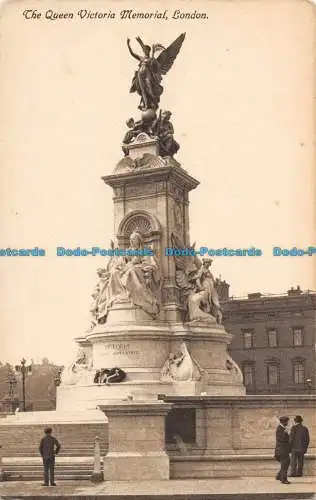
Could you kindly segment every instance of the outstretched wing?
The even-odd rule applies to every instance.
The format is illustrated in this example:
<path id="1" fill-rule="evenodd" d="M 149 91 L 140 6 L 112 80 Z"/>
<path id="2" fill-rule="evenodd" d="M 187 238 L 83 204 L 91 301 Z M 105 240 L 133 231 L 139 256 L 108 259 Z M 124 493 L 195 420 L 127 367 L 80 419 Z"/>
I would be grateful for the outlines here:
<path id="1" fill-rule="evenodd" d="M 161 74 L 165 74 L 169 71 L 173 64 L 180 50 L 182 45 L 185 38 L 185 33 L 182 33 L 168 48 L 162 51 L 156 59 L 159 64 Z"/>

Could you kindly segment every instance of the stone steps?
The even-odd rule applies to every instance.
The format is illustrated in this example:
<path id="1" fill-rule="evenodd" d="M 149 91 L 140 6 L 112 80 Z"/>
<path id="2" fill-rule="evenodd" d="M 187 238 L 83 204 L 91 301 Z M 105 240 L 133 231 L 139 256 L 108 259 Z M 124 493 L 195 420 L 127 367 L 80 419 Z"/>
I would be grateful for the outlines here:
<path id="1" fill-rule="evenodd" d="M 55 437 L 61 442 L 61 449 L 59 457 L 93 457 L 95 440 L 96 436 L 100 437 L 101 456 L 105 455 L 107 451 L 107 426 L 106 422 L 96 422 L 92 420 L 96 418 L 92 411 L 91 417 L 92 423 L 79 423 L 75 419 L 66 423 L 56 422 L 52 424 Z M 19 422 L 12 417 L 9 419 L 2 419 L 0 425 L 0 438 L 1 452 L 3 457 L 14 458 L 40 457 L 38 449 L 40 441 L 43 435 L 44 426 L 40 423 L 31 421 L 36 418 L 43 418 L 43 415 L 38 416 L 38 414 L 31 415 L 27 413 L 21 417 Z M 99 412 L 98 417 L 104 415 Z M 88 419 L 90 413 L 84 417 Z M 59 418 L 66 418 L 62 414 Z"/>
<path id="2" fill-rule="evenodd" d="M 18 459 L 15 463 L 9 464 L 4 464 L 5 481 L 32 481 L 43 480 L 43 469 L 42 464 L 34 464 L 18 462 Z M 91 461 L 86 463 L 73 463 L 69 462 L 60 464 L 56 463 L 55 468 L 55 474 L 56 482 L 60 480 L 63 481 L 78 481 L 76 480 L 85 481 L 89 480 L 93 471 L 93 464 Z"/>

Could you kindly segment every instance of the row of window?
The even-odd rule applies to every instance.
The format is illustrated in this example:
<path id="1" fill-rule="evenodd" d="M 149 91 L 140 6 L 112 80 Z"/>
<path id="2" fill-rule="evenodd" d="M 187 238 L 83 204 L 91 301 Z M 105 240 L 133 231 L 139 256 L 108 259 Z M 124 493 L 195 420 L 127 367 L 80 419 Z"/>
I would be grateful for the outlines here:
<path id="1" fill-rule="evenodd" d="M 255 347 L 255 334 L 254 329 L 242 330 L 243 340 L 243 348 L 248 349 Z M 303 338 L 303 329 L 300 327 L 289 328 L 290 335 L 292 336 L 292 342 L 293 346 L 303 346 L 304 339 Z M 276 329 L 267 329 L 267 345 L 270 347 L 278 347 L 278 333 Z"/>
<path id="2" fill-rule="evenodd" d="M 292 378 L 293 384 L 298 385 L 302 385 L 306 383 L 305 364 L 305 359 L 297 359 L 292 362 Z M 267 384 L 269 386 L 277 386 L 280 381 L 280 367 L 278 361 L 268 362 L 266 366 L 266 370 Z M 244 379 L 244 385 L 249 389 L 255 387 L 255 363 L 250 362 L 243 364 L 242 368 Z"/>

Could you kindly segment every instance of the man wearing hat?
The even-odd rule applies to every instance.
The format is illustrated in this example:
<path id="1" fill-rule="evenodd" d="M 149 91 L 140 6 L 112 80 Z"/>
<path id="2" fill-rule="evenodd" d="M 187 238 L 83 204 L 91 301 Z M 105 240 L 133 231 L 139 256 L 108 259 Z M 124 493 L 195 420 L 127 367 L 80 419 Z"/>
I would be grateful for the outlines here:
<path id="1" fill-rule="evenodd" d="M 304 455 L 307 451 L 309 443 L 309 433 L 308 428 L 302 425 L 303 419 L 299 414 L 294 419 L 295 424 L 291 429 L 290 435 L 291 457 L 291 477 L 301 477 L 303 474 L 304 459 Z"/>
<path id="2" fill-rule="evenodd" d="M 39 450 L 43 460 L 44 476 L 44 481 L 43 486 L 49 486 L 49 478 L 51 486 L 56 486 L 54 479 L 55 457 L 58 453 L 61 447 L 60 443 L 58 442 L 56 438 L 52 436 L 52 428 L 48 427 L 44 430 L 45 436 L 41 440 Z"/>
<path id="3" fill-rule="evenodd" d="M 290 441 L 289 434 L 287 428 L 289 421 L 289 417 L 283 416 L 278 419 L 280 423 L 276 430 L 276 438 L 275 455 L 275 459 L 280 462 L 280 469 L 276 477 L 276 479 L 281 481 L 281 483 L 286 484 L 290 484 L 287 478 L 287 473 L 290 463 Z"/>

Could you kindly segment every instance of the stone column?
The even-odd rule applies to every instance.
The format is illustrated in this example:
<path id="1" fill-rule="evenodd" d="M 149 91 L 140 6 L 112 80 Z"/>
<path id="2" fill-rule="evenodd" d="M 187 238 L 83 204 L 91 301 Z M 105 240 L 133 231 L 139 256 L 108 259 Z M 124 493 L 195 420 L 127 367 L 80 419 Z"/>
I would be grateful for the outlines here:
<path id="1" fill-rule="evenodd" d="M 169 479 L 169 458 L 165 450 L 165 417 L 173 405 L 157 401 L 152 402 L 130 401 L 123 401 L 99 407 L 107 416 L 109 423 L 109 450 L 104 459 L 104 479 L 109 481 L 120 480 L 154 480 Z"/>

